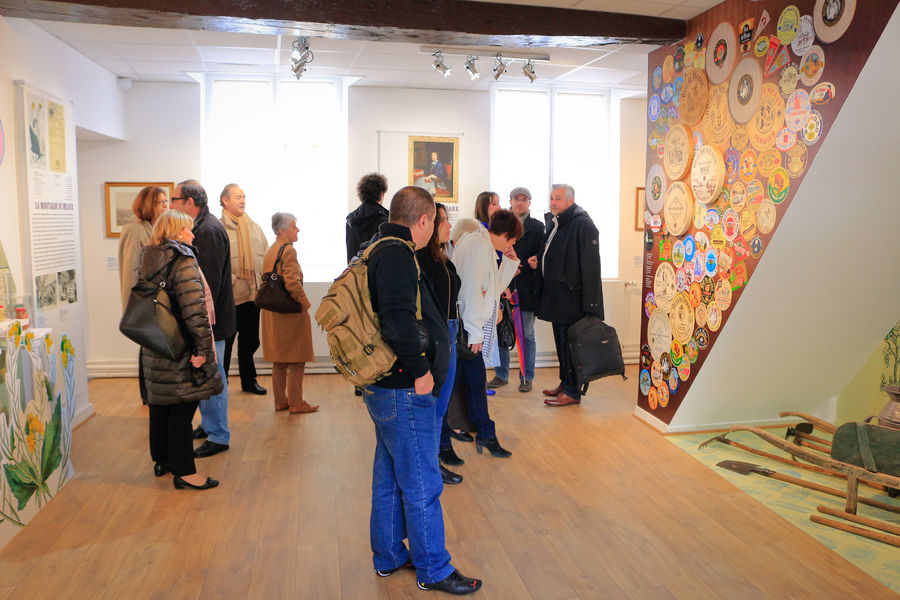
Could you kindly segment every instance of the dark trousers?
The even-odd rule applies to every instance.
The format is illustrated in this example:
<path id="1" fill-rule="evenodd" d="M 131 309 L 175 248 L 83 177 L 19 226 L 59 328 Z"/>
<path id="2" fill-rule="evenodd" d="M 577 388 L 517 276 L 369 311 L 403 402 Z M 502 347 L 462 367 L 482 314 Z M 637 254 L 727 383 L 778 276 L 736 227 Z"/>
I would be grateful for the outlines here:
<path id="1" fill-rule="evenodd" d="M 486 370 L 481 354 L 470 360 L 459 358 L 457 364 L 457 381 L 464 386 L 467 410 L 470 419 L 476 428 L 478 437 L 487 440 L 496 439 L 495 424 L 490 418 L 487 404 L 486 387 Z"/>
<path id="2" fill-rule="evenodd" d="M 551 324 L 559 363 L 559 376 L 564 393 L 573 398 L 580 400 L 581 396 L 574 370 L 569 358 L 566 347 L 567 343 L 567 332 L 568 328 L 571 324 L 554 323 Z"/>
<path id="3" fill-rule="evenodd" d="M 148 405 L 147 398 L 148 398 L 147 393 L 146 383 L 143 370 L 142 352 L 142 348 L 140 348 L 139 351 L 138 367 L 139 383 L 139 390 L 141 399 L 143 404 Z"/>
<path id="4" fill-rule="evenodd" d="M 151 457 L 154 462 L 170 465 L 169 469 L 173 475 L 180 476 L 190 475 L 196 473 L 193 454 L 192 419 L 198 405 L 197 401 L 166 405 L 157 405 L 151 404 L 149 408 L 149 437 Z"/>
<path id="5" fill-rule="evenodd" d="M 226 340 L 224 356 L 224 362 L 226 373 L 229 369 L 235 337 L 237 336 L 239 371 L 242 387 L 246 387 L 256 382 L 257 376 L 254 360 L 254 355 L 260 345 L 259 331 L 260 327 L 260 310 L 252 301 L 236 305 L 236 321 L 237 331 L 235 335 Z"/>

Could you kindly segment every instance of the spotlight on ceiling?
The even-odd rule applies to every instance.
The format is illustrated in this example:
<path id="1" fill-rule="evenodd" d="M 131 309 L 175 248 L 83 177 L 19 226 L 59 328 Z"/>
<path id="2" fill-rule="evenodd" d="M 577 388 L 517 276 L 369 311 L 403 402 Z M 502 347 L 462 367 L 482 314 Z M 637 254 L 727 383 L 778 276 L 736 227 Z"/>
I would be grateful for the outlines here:
<path id="1" fill-rule="evenodd" d="M 479 58 L 476 56 L 468 56 L 465 63 L 465 68 L 468 73 L 472 81 L 479 79 L 480 75 L 476 68 L 475 63 Z"/>
<path id="2" fill-rule="evenodd" d="M 534 70 L 534 65 L 532 60 L 528 60 L 522 69 L 524 75 L 528 77 L 531 83 L 533 83 L 537 77 L 537 76 Z"/>
<path id="3" fill-rule="evenodd" d="M 445 78 L 450 76 L 452 69 L 451 67 L 446 66 L 443 60 L 443 56 L 441 51 L 436 51 L 433 55 L 435 59 L 432 66 L 436 70 L 442 74 Z"/>
<path id="4" fill-rule="evenodd" d="M 292 43 L 291 60 L 291 69 L 298 81 L 306 71 L 308 66 L 313 61 L 314 56 L 305 37 L 299 37 Z"/>
<path id="5" fill-rule="evenodd" d="M 502 54 L 498 52 L 496 56 L 496 62 L 493 71 L 492 78 L 496 81 L 506 72 L 508 63 L 504 63 L 502 59 Z"/>

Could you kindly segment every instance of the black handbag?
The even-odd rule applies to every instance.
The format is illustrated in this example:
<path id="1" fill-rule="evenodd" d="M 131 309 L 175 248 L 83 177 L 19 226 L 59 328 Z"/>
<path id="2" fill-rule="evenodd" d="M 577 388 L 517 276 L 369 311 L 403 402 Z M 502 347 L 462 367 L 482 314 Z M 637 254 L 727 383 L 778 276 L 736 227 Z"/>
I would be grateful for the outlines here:
<path id="1" fill-rule="evenodd" d="M 512 305 L 508 299 L 501 297 L 499 305 L 502 315 L 502 319 L 497 325 L 497 341 L 500 347 L 510 351 L 516 346 L 515 328 L 512 311 Z"/>
<path id="2" fill-rule="evenodd" d="M 462 320 L 460 320 L 456 343 L 457 347 L 457 357 L 464 360 L 471 360 L 477 357 L 479 357 L 480 353 L 475 353 L 469 348 L 468 341 L 468 336 L 464 326 L 463 325 Z"/>
<path id="3" fill-rule="evenodd" d="M 605 323 L 599 317 L 588 315 L 571 325 L 567 331 L 567 349 L 571 367 L 574 371 L 575 377 L 582 394 L 586 393 L 589 382 L 609 375 L 620 375 L 627 380 L 621 346 L 615 329 Z"/>
<path id="4" fill-rule="evenodd" d="M 263 273 L 262 282 L 258 288 L 255 303 L 258 308 L 278 313 L 301 313 L 303 309 L 302 305 L 293 298 L 286 290 L 283 277 L 277 273 L 278 266 L 281 260 L 282 254 L 288 244 L 282 244 L 271 272 Z"/>
<path id="5" fill-rule="evenodd" d="M 181 322 L 174 312 L 176 307 L 166 288 L 168 278 L 174 261 L 171 261 L 166 270 L 165 274 L 157 285 L 141 277 L 132 289 L 118 329 L 128 338 L 143 347 L 151 350 L 171 360 L 179 360 L 188 350 L 187 337 Z"/>

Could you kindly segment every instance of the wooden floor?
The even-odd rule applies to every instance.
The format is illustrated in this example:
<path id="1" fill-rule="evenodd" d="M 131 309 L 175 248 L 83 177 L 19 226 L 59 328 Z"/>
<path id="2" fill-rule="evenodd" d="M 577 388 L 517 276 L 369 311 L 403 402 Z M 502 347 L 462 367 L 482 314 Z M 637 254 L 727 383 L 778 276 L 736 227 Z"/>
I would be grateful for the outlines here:
<path id="1" fill-rule="evenodd" d="M 410 570 L 382 579 L 372 574 L 368 527 L 373 428 L 362 403 L 337 375 L 308 376 L 306 399 L 322 405 L 318 414 L 293 416 L 272 411 L 272 398 L 235 393 L 231 397 L 232 449 L 198 463 L 203 471 L 222 481 L 212 492 L 174 491 L 169 477 L 154 478 L 147 448 L 147 414 L 138 401 L 136 379 L 94 380 L 89 384 L 96 415 L 74 432 L 72 459 L 78 475 L 0 554 L 0 598 L 259 598 L 364 599 L 437 598 L 436 594 L 419 591 Z M 753 500 L 630 415 L 638 376 L 631 368 L 628 381 L 610 378 L 594 385 L 581 407 L 545 408 L 538 392 L 520 395 L 511 384 L 490 401 L 500 440 L 514 455 L 508 461 L 476 454 L 473 444 L 454 444 L 466 464 L 458 469 L 466 481 L 446 488 L 442 497 L 448 546 L 456 566 L 464 573 L 486 580 L 476 597 L 520 599 L 744 599 L 875 599 L 896 597 L 887 588 Z M 539 371 L 536 390 L 556 383 L 549 368 Z"/>

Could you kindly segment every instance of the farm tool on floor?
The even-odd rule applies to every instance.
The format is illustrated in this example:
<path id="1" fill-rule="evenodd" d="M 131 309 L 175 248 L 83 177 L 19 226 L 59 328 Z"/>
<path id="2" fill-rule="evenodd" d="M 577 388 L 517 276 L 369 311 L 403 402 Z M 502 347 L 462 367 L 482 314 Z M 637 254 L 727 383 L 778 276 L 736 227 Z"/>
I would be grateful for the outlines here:
<path id="1" fill-rule="evenodd" d="M 900 527 L 893 524 L 849 514 L 820 504 L 816 510 L 821 513 L 829 515 L 855 523 L 879 530 L 875 531 L 822 517 L 816 514 L 810 516 L 810 521 L 894 546 L 900 547 Z"/>

